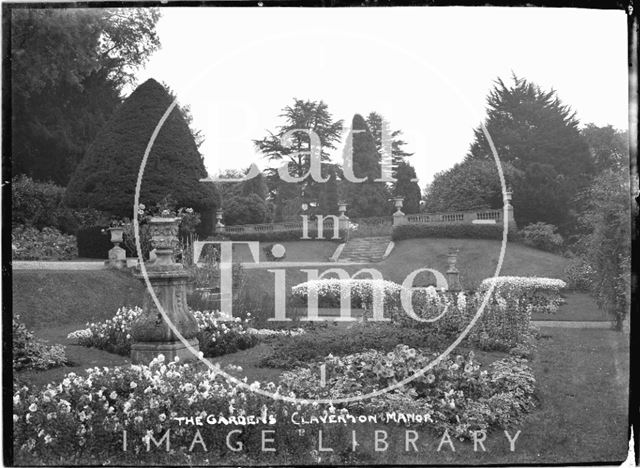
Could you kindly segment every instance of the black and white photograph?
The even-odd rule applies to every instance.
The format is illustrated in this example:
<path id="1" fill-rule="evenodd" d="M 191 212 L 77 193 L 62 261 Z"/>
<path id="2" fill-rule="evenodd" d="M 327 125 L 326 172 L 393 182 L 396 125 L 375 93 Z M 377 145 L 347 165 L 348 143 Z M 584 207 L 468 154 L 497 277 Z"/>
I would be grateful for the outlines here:
<path id="1" fill-rule="evenodd" d="M 635 247 L 637 215 L 637 88 L 638 23 L 632 2 L 605 6 L 464 6 L 434 2 L 401 6 L 371 2 L 107 2 L 60 3 L 4 2 L 2 6 L 2 199 L 3 459 L 5 466 L 573 466 L 577 465 L 638 466 L 638 409 L 632 377 L 633 310 L 637 310 Z"/>

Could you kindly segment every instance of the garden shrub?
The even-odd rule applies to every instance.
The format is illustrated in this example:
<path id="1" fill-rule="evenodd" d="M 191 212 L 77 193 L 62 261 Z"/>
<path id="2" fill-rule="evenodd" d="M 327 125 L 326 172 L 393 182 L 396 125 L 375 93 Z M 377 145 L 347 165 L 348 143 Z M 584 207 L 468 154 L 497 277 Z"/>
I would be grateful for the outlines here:
<path id="1" fill-rule="evenodd" d="M 245 327 L 248 320 L 243 321 L 237 316 L 234 321 L 223 321 L 220 313 L 216 311 L 208 312 L 192 311 L 199 328 L 198 338 L 200 349 L 206 357 L 213 357 L 231 353 L 255 346 L 259 341 L 257 335 L 248 333 Z M 133 321 L 143 312 L 140 307 L 127 308 L 122 306 L 117 312 L 114 317 L 103 322 L 87 323 L 87 329 L 78 330 L 68 334 L 68 339 L 73 340 L 80 345 L 97 348 L 121 355 L 129 355 L 133 341 L 131 335 L 131 328 Z"/>
<path id="2" fill-rule="evenodd" d="M 203 369 L 203 364 L 182 364 L 166 361 L 162 355 L 147 365 L 89 368 L 84 376 L 70 373 L 59 383 L 40 388 L 14 387 L 13 406 L 13 449 L 17 459 L 28 464 L 92 465 L 103 464 L 105 459 L 116 465 L 147 464 L 205 464 L 206 459 L 227 463 L 246 461 L 246 453 L 261 453 L 261 462 L 287 459 L 312 463 L 320 461 L 312 455 L 313 448 L 318 446 L 316 430 L 301 434 L 291 420 L 291 413 L 298 411 L 301 417 L 307 418 L 319 412 L 318 406 L 306 405 L 296 408 L 295 404 L 272 399 L 230 382 L 220 374 L 218 369 Z M 334 424 L 330 426 L 318 425 L 318 429 L 324 429 L 325 442 L 335 447 L 348 438 L 347 428 Z M 242 441 L 245 449 L 236 456 L 226 445 L 226 435 L 232 429 L 243 430 L 234 440 Z M 276 453 L 261 452 L 262 430 L 277 428 L 273 443 Z M 283 388 L 272 383 L 263 384 L 255 382 L 250 386 L 288 397 L 294 396 Z M 202 416 L 203 426 L 179 425 L 174 417 Z M 150 437 L 159 442 L 169 429 L 171 451 L 166 452 L 163 445 L 156 449 Z M 207 448 L 196 443 L 193 451 L 189 450 L 196 434 L 199 429 Z M 322 461 L 337 462 L 342 454 L 337 451 Z M 123 430 L 127 431 L 127 452 L 123 450 Z M 151 451 L 147 451 L 147 443 L 151 443 Z M 225 370 L 233 372 L 229 365 Z"/>
<path id="3" fill-rule="evenodd" d="M 403 344 L 399 345 L 389 352 L 367 351 L 340 357 L 329 355 L 321 362 L 305 366 L 283 374 L 280 381 L 283 386 L 300 397 L 337 399 L 359 394 L 367 394 L 384 388 L 418 374 L 415 378 L 400 388 L 371 399 L 367 399 L 343 405 L 352 413 L 370 413 L 384 411 L 414 412 L 425 416 L 424 425 L 440 434 L 447 430 L 455 437 L 470 437 L 473 431 L 482 430 L 503 429 L 519 422 L 534 406 L 535 377 L 525 360 L 510 357 L 499 360 L 490 365 L 488 370 L 481 370 L 472 350 L 465 356 L 447 357 L 428 370 L 423 370 L 439 355 L 426 353 Z M 327 386 L 320 385 L 320 365 L 326 365 Z"/>
<path id="4" fill-rule="evenodd" d="M 568 263 L 564 271 L 567 282 L 569 288 L 582 291 L 588 291 L 590 288 L 594 279 L 594 274 L 595 272 L 589 263 L 583 257 L 573 257 Z"/>
<path id="5" fill-rule="evenodd" d="M 478 224 L 442 223 L 436 223 L 432 224 L 408 224 L 395 226 L 393 230 L 392 239 L 395 241 L 416 238 L 462 238 L 493 239 L 502 240 L 503 236 L 503 226 L 499 224 L 492 225 Z M 508 234 L 508 240 L 517 240 L 517 232 L 510 228 Z"/>
<path id="6" fill-rule="evenodd" d="M 12 258 L 15 260 L 69 260 L 77 257 L 78 255 L 75 236 L 63 234 L 55 228 L 48 227 L 44 227 L 40 230 L 36 228 L 22 225 L 14 225 L 12 228 L 11 240 L 12 244 Z"/>
<path id="7" fill-rule="evenodd" d="M 33 332 L 27 329 L 26 325 L 20 321 L 20 316 L 15 316 L 12 321 L 12 332 L 13 370 L 15 371 L 35 369 L 40 370 L 63 366 L 68 362 L 63 345 L 57 345 L 49 346 L 35 337 Z"/>
<path id="8" fill-rule="evenodd" d="M 104 259 L 108 259 L 108 251 L 115 246 L 111 243 L 109 234 L 106 230 L 108 226 L 92 226 L 79 229 L 77 233 L 77 241 L 78 255 L 83 258 Z"/>
<path id="9" fill-rule="evenodd" d="M 12 220 L 12 224 L 22 224 L 35 227 L 40 229 L 47 226 L 54 227 L 58 227 L 58 216 L 60 212 L 62 200 L 66 189 L 49 182 L 38 182 L 25 175 L 21 175 L 13 178 L 11 182 L 12 200 L 12 208 L 11 212 Z"/>
<path id="10" fill-rule="evenodd" d="M 520 234 L 523 240 L 524 244 L 541 250 L 555 253 L 560 251 L 564 244 L 564 240 L 562 236 L 555 231 L 557 231 L 557 227 L 551 224 L 540 222 L 529 224 L 523 228 Z"/>

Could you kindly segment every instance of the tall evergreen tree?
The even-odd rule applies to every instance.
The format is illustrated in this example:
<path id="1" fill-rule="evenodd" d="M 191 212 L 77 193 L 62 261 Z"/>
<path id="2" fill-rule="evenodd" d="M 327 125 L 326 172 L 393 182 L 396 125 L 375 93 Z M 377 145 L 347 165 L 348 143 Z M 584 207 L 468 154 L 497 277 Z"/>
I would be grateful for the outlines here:
<path id="1" fill-rule="evenodd" d="M 120 216 L 132 216 L 135 189 L 139 169 L 148 141 L 161 118 L 173 101 L 168 91 L 155 80 L 150 79 L 138 87 L 118 109 L 90 147 L 86 155 L 74 173 L 67 188 L 66 201 L 70 207 L 91 207 Z M 208 176 L 192 134 L 180 109 L 177 105 L 162 126 L 149 155 L 142 180 L 140 202 L 151 206 L 170 194 L 180 206 L 192 207 L 199 212 L 209 214 L 218 206 L 218 192 L 212 184 L 198 182 Z"/>
<path id="2" fill-rule="evenodd" d="M 516 219 L 519 225 L 540 221 L 557 225 L 564 235 L 577 224 L 573 214 L 577 208 L 573 202 L 576 194 L 588 185 L 594 170 L 588 148 L 578 129 L 579 123 L 571 109 L 562 103 L 554 90 L 544 91 L 537 85 L 514 75 L 512 85 L 508 86 L 499 78 L 489 95 L 485 125 L 496 147 L 500 160 L 504 163 L 509 163 L 522 172 L 524 176 L 513 185 L 514 192 L 513 201 Z M 475 140 L 466 159 L 492 161 L 493 157 L 489 144 L 481 127 L 475 129 Z"/>
<path id="3" fill-rule="evenodd" d="M 401 160 L 396 170 L 396 182 L 393 186 L 393 194 L 397 197 L 403 197 L 404 199 L 402 211 L 407 214 L 411 214 L 418 213 L 420 210 L 421 192 L 418 183 L 413 180 L 417 178 L 415 168 L 408 163 Z"/>
<path id="4" fill-rule="evenodd" d="M 366 123 L 374 138 L 378 153 L 381 154 L 383 149 L 382 140 L 383 132 L 391 138 L 391 147 L 392 163 L 394 167 L 394 177 L 397 166 L 414 154 L 405 151 L 404 147 L 407 143 L 401 139 L 402 131 L 400 130 L 390 130 L 388 122 L 381 115 L 376 112 L 370 112 L 366 119 Z"/>
<path id="5" fill-rule="evenodd" d="M 354 218 L 365 217 L 385 216 L 391 214 L 391 205 L 389 201 L 390 193 L 385 182 L 374 182 L 380 175 L 380 156 L 376 148 L 375 139 L 368 128 L 365 119 L 357 113 L 353 118 L 352 125 L 351 144 L 345 145 L 345 152 L 351 151 L 353 171 L 355 178 L 367 178 L 362 182 L 354 182 L 343 179 L 342 184 L 343 198 L 350 204 L 349 211 L 349 216 Z"/>

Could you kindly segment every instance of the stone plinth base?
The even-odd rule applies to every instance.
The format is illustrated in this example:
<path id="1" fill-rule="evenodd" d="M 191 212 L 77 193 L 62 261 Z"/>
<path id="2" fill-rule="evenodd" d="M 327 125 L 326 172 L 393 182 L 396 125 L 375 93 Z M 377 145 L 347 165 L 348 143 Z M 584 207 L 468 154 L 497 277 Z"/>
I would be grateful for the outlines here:
<path id="1" fill-rule="evenodd" d="M 108 255 L 108 260 L 104 262 L 108 267 L 117 268 L 121 269 L 127 267 L 126 256 L 126 251 L 122 248 L 116 245 L 116 246 L 109 250 Z"/>
<path id="2" fill-rule="evenodd" d="M 131 347 L 131 360 L 132 364 L 148 364 L 158 355 L 163 354 L 166 361 L 173 361 L 177 355 L 182 363 L 199 359 L 180 341 L 176 342 L 140 342 L 134 343 Z M 188 341 L 191 346 L 199 353 L 199 343 L 197 337 Z"/>

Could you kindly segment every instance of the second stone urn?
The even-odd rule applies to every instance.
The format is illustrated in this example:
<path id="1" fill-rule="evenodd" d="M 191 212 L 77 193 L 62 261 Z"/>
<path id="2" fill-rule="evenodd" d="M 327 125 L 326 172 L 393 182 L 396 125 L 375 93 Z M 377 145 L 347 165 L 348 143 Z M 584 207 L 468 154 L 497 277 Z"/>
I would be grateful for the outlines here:
<path id="1" fill-rule="evenodd" d="M 146 274 L 158 300 L 172 325 L 188 342 L 193 347 L 195 352 L 200 352 L 197 338 L 198 328 L 197 323 L 187 306 L 187 285 L 189 275 L 182 266 L 174 262 L 174 251 L 178 244 L 178 234 L 180 218 L 154 217 L 149 222 L 152 246 L 156 249 L 157 258 L 153 264 L 146 267 Z M 144 298 L 142 314 L 133 322 L 131 334 L 134 341 L 131 350 L 131 359 L 133 364 L 147 364 L 161 353 L 171 361 L 177 356 L 183 361 L 193 360 L 198 358 L 180 339 L 160 312 L 147 287 Z M 144 273 L 140 271 L 135 275 L 145 283 Z"/>

